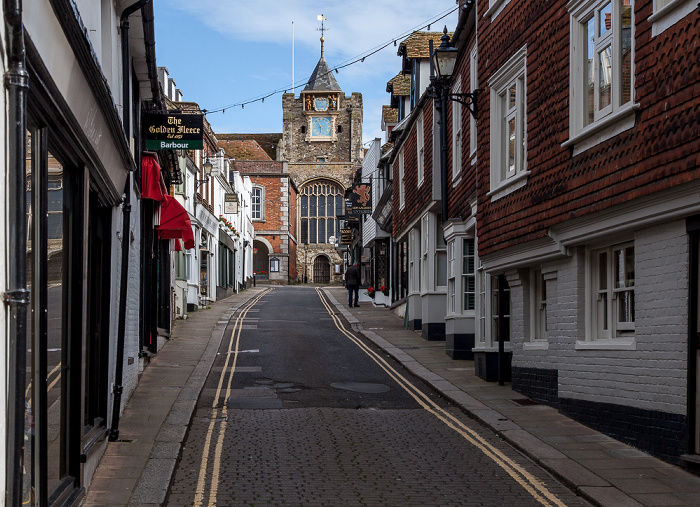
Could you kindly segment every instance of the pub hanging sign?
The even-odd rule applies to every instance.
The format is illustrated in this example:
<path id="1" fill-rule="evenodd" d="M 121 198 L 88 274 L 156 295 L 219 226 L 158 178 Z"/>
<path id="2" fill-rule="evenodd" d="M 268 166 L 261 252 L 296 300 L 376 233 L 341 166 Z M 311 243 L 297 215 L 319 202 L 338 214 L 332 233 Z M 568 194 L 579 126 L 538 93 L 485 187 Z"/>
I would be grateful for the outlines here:
<path id="1" fill-rule="evenodd" d="M 224 196 L 224 213 L 229 214 L 238 214 L 238 195 L 235 193 L 226 193 Z"/>
<path id="2" fill-rule="evenodd" d="M 352 184 L 352 190 L 350 194 L 351 208 L 349 215 L 359 218 L 360 215 L 371 214 L 372 210 L 371 184 L 368 183 Z"/>
<path id="3" fill-rule="evenodd" d="M 203 149 L 203 114 L 168 113 L 164 114 L 145 113 L 143 117 L 143 131 L 147 150 Z"/>

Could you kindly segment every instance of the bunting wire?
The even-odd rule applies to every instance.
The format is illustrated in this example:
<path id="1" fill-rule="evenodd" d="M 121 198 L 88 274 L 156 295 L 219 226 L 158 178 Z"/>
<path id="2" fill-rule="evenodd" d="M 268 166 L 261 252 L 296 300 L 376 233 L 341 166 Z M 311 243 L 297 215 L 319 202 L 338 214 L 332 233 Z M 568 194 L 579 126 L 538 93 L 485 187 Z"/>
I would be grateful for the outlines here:
<path id="1" fill-rule="evenodd" d="M 364 62 L 366 58 L 374 55 L 391 45 L 397 46 L 397 42 L 414 32 L 427 28 L 429 30 L 431 25 L 443 19 L 456 11 L 460 7 L 456 6 L 449 9 L 439 14 L 437 18 L 410 29 L 384 43 L 378 45 L 359 56 L 346 60 L 319 77 L 335 72 L 337 74 L 339 70 L 355 64 Z M 279 88 L 271 92 L 243 101 L 212 109 L 201 109 L 204 115 L 222 112 L 223 115 L 227 109 L 231 109 L 240 106 L 243 110 L 245 105 L 257 102 L 264 103 L 265 99 L 280 93 L 288 93 L 309 84 L 309 79 L 291 88 Z"/>

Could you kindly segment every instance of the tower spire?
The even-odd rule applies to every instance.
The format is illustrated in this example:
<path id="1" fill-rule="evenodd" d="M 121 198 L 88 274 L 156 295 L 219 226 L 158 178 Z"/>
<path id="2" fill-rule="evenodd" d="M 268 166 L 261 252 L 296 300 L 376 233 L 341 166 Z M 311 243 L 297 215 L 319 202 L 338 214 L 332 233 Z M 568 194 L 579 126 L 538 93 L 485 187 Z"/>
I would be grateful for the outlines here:
<path id="1" fill-rule="evenodd" d="M 320 28 L 316 28 L 316 30 L 321 32 L 321 36 L 320 40 L 321 44 L 321 58 L 324 58 L 324 41 L 325 43 L 324 32 L 328 30 L 330 30 L 324 27 L 324 21 L 328 19 L 322 14 L 319 15 L 317 15 L 317 20 L 322 22 L 321 23 L 321 27 Z"/>

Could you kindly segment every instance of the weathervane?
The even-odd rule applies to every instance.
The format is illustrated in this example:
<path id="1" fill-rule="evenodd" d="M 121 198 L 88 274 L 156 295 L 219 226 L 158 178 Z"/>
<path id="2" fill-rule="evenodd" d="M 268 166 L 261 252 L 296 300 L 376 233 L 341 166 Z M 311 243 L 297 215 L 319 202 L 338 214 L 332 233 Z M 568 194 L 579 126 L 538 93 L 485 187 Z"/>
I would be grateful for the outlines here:
<path id="1" fill-rule="evenodd" d="M 322 34 L 320 39 L 321 43 L 321 56 L 323 59 L 324 55 L 324 43 L 325 39 L 324 36 L 324 32 L 329 30 L 331 29 L 326 29 L 324 26 L 324 21 L 328 19 L 322 14 L 319 15 L 317 15 L 317 20 L 322 22 L 321 23 L 321 27 L 320 28 L 316 28 L 316 30 L 321 32 L 321 34 Z"/>

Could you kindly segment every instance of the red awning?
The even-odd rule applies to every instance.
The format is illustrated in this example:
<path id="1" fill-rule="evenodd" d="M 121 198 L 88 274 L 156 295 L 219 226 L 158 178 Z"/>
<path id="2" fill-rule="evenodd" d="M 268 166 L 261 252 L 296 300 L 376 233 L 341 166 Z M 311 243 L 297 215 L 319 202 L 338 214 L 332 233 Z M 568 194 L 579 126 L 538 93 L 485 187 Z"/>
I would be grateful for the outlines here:
<path id="1" fill-rule="evenodd" d="M 160 167 L 155 156 L 149 155 L 143 155 L 142 160 L 142 198 L 155 200 L 161 202 L 163 194 L 160 183 L 161 176 L 160 173 Z"/>
<path id="2" fill-rule="evenodd" d="M 184 207 L 172 196 L 165 194 L 161 205 L 161 215 L 160 224 L 158 227 L 159 234 L 162 239 L 180 239 L 184 240 L 184 245 L 186 249 L 194 248 L 195 244 L 191 222 L 188 214 Z"/>

